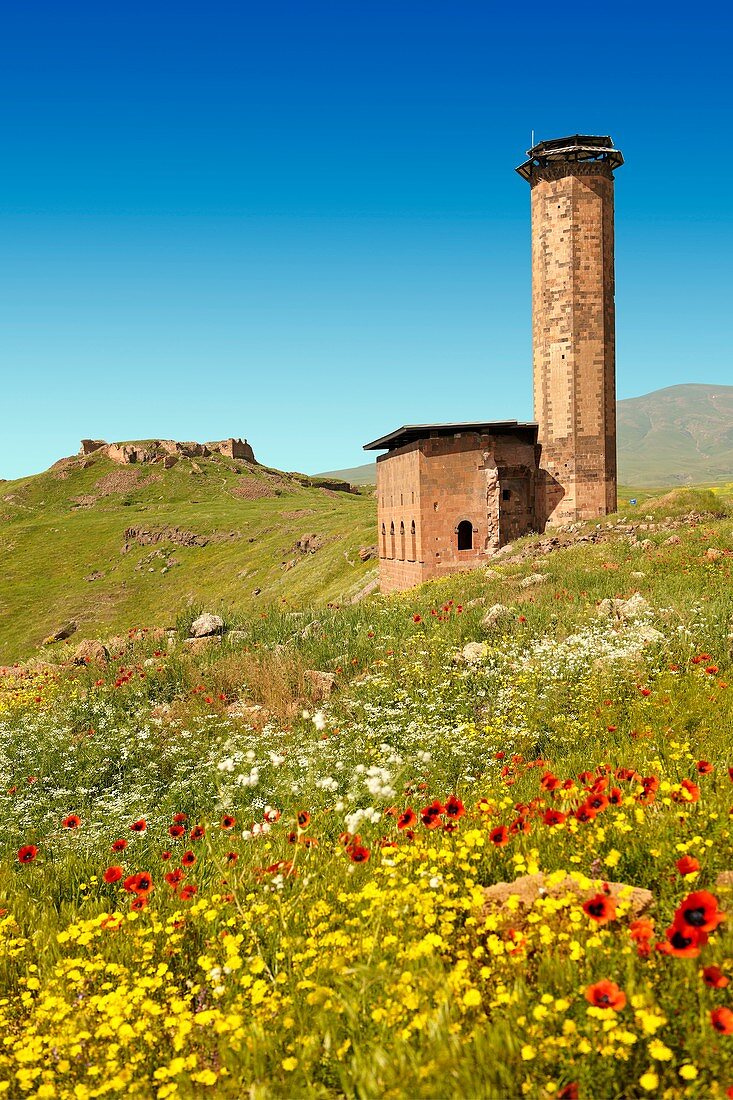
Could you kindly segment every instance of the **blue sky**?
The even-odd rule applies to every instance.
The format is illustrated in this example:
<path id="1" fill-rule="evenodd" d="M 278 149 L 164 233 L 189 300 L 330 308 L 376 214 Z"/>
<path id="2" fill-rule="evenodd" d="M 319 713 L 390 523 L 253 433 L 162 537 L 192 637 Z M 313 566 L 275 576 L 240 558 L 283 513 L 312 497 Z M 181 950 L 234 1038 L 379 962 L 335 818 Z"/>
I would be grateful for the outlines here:
<path id="1" fill-rule="evenodd" d="M 312 472 L 364 462 L 361 444 L 409 421 L 531 417 L 529 188 L 515 173 L 534 130 L 537 139 L 577 132 L 611 134 L 627 159 L 616 175 L 618 396 L 635 396 L 675 382 L 733 383 L 729 332 L 732 237 L 729 166 L 731 14 L 718 3 L 680 14 L 669 4 L 562 5 L 444 2 L 161 3 L 151 0 L 116 6 L 57 1 L 4 5 L 0 46 L 0 236 L 1 478 L 31 473 L 76 450 L 80 437 L 200 439 L 245 435 L 267 464 Z"/>

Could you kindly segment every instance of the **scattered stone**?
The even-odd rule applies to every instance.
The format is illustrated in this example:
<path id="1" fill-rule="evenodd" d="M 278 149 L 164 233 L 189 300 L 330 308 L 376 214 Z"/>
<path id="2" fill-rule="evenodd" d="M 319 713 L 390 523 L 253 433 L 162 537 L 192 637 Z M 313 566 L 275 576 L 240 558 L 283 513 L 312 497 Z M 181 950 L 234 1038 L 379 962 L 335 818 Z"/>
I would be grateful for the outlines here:
<path id="1" fill-rule="evenodd" d="M 94 571 L 85 577 L 84 580 L 87 582 L 93 582 L 103 578 L 104 577 L 104 573 L 100 571 Z"/>
<path id="2" fill-rule="evenodd" d="M 261 594 L 262 590 L 259 586 L 253 590 L 253 595 L 255 596 L 259 596 L 257 595 Z"/>
<path id="3" fill-rule="evenodd" d="M 547 579 L 545 574 L 533 573 L 522 579 L 519 584 L 519 588 L 526 589 L 542 583 Z"/>
<path id="4" fill-rule="evenodd" d="M 488 647 L 485 642 L 480 642 L 474 641 L 466 644 L 461 651 L 461 656 L 464 661 L 470 664 L 478 663 L 484 659 L 488 652 Z"/>
<path id="5" fill-rule="evenodd" d="M 336 683 L 336 674 L 317 670 L 305 670 L 303 675 L 306 681 L 310 686 L 312 698 L 316 701 L 322 701 L 329 697 L 335 689 Z"/>
<path id="6" fill-rule="evenodd" d="M 642 549 L 647 550 L 652 549 L 654 545 L 653 541 L 649 539 L 643 539 L 639 544 Z"/>
<path id="7" fill-rule="evenodd" d="M 497 603 L 486 612 L 481 621 L 481 625 L 486 629 L 491 629 L 499 623 L 503 619 L 513 617 L 513 613 L 511 609 L 505 605 Z"/>
<path id="8" fill-rule="evenodd" d="M 315 533 L 305 533 L 296 541 L 295 548 L 303 554 L 314 554 L 323 547 L 323 537 Z"/>
<path id="9" fill-rule="evenodd" d="M 631 621 L 647 613 L 650 609 L 650 604 L 637 591 L 629 599 L 617 598 L 607 598 L 601 601 L 597 609 L 597 616 L 614 618 L 622 622 Z"/>
<path id="10" fill-rule="evenodd" d="M 677 545 L 681 543 L 681 538 L 677 535 L 670 535 L 665 541 L 665 545 Z"/>
<path id="11" fill-rule="evenodd" d="M 94 453 L 106 445 L 104 440 L 100 440 L 82 439 L 79 453 L 85 456 Z"/>
<path id="12" fill-rule="evenodd" d="M 196 655 L 203 653 L 213 645 L 220 645 L 222 640 L 221 636 L 217 635 L 209 635 L 205 636 L 188 638 L 184 640 L 184 644 L 190 652 Z"/>
<path id="13" fill-rule="evenodd" d="M 44 646 L 68 639 L 78 629 L 78 625 L 74 620 L 63 626 L 58 629 L 45 638 L 42 643 Z"/>
<path id="14" fill-rule="evenodd" d="M 724 551 L 713 547 L 709 547 L 705 552 L 705 559 L 712 562 L 718 560 L 724 556 Z"/>
<path id="15" fill-rule="evenodd" d="M 630 576 L 635 579 L 642 579 L 646 577 L 646 573 L 642 571 L 632 571 Z"/>
<path id="16" fill-rule="evenodd" d="M 248 635 L 246 631 L 238 629 L 234 629 L 227 633 L 227 641 L 231 646 L 242 644 L 247 641 Z"/>
<path id="17" fill-rule="evenodd" d="M 220 616 L 208 613 L 205 613 L 200 616 L 192 623 L 189 632 L 191 638 L 201 638 L 216 635 L 220 635 L 224 630 L 224 621 Z"/>
<path id="18" fill-rule="evenodd" d="M 301 638 L 305 640 L 309 638 L 322 629 L 320 620 L 314 620 L 307 624 L 301 633 Z"/>
<path id="19" fill-rule="evenodd" d="M 589 885 L 572 875 L 567 875 L 558 882 L 540 872 L 536 874 L 521 876 L 511 883 L 501 882 L 484 889 L 484 913 L 505 909 L 514 922 L 529 911 L 539 897 L 562 898 L 569 894 L 575 895 L 580 903 L 597 894 L 600 887 L 599 881 L 589 881 Z M 608 882 L 609 895 L 629 906 L 629 917 L 634 919 L 644 914 L 653 903 L 653 895 L 649 890 L 620 883 Z M 515 911 L 506 905 L 511 897 L 519 898 L 519 909 Z"/>
<path id="20" fill-rule="evenodd" d="M 368 547 L 360 547 L 358 551 L 358 555 L 361 562 L 366 562 L 370 560 L 378 558 L 378 546 L 370 546 Z"/>
<path id="21" fill-rule="evenodd" d="M 94 664 L 99 666 L 103 666 L 108 663 L 110 655 L 108 650 L 104 644 L 98 640 L 88 639 L 84 639 L 78 646 L 74 654 L 73 659 L 74 664 L 79 665 L 87 665 Z"/>

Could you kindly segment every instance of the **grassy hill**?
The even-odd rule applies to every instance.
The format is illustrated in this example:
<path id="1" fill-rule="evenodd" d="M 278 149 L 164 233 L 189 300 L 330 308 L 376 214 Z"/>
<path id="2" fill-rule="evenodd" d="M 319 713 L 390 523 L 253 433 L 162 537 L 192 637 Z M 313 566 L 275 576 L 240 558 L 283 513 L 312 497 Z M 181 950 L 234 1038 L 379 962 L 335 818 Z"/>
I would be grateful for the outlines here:
<path id="1" fill-rule="evenodd" d="M 687 384 L 665 388 L 637 398 L 621 400 L 618 404 L 618 450 L 619 478 L 626 484 L 648 487 L 720 483 L 733 480 L 733 386 Z M 341 477 L 355 484 L 374 484 L 376 476 L 375 463 L 368 463 L 358 467 L 331 472 L 323 476 Z"/>
<path id="2" fill-rule="evenodd" d="M 9 1097 L 253 1100 L 526 1096 L 538 1100 L 723 1097 L 733 1078 L 731 787 L 733 768 L 732 515 L 714 495 L 677 490 L 646 506 L 636 523 L 591 524 L 573 546 L 548 553 L 542 536 L 524 539 L 489 567 L 348 607 L 225 611 L 238 628 L 196 650 L 185 644 L 183 628 L 164 639 L 136 632 L 87 668 L 63 663 L 71 647 L 53 647 L 46 662 L 0 671 L 0 1076 Z M 65 504 L 45 502 L 53 514 L 44 531 L 63 525 Z M 359 508 L 369 501 L 326 499 L 335 508 Z M 334 690 L 314 694 L 314 669 Z M 212 487 L 211 528 L 220 521 Z M 215 467 L 224 494 L 230 479 Z"/>
<path id="3" fill-rule="evenodd" d="M 285 598 L 292 604 L 348 599 L 375 575 L 374 562 L 361 563 L 357 549 L 374 541 L 374 503 L 372 497 L 311 487 L 300 477 L 217 456 L 181 461 L 170 470 L 158 465 L 120 467 L 101 454 L 62 460 L 45 473 L 0 485 L 0 558 L 3 582 L 0 592 L 0 664 L 12 661 L 71 619 L 79 623 L 78 638 L 125 630 L 136 624 L 168 626 L 186 604 L 204 604 L 213 611 L 224 605 L 247 609 Z M 305 534 L 317 535 L 315 553 L 299 551 L 295 543 Z"/>

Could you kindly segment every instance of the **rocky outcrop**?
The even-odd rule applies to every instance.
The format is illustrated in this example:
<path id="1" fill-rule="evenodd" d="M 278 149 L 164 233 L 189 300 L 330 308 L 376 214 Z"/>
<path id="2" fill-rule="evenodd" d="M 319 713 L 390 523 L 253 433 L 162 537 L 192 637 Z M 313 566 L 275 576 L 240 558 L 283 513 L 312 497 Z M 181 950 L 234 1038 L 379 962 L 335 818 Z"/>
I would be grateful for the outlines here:
<path id="1" fill-rule="evenodd" d="M 305 670 L 303 674 L 304 678 L 310 689 L 310 693 L 314 701 L 322 701 L 329 697 L 335 689 L 336 683 L 336 674 L 334 673 L 317 670 Z"/>
<path id="2" fill-rule="evenodd" d="M 104 644 L 97 640 L 91 639 L 85 639 L 78 646 L 74 654 L 73 659 L 74 664 L 83 666 L 90 665 L 94 665 L 102 667 L 108 663 L 110 655 Z"/>
<path id="3" fill-rule="evenodd" d="M 540 897 L 562 898 L 572 894 L 581 903 L 597 894 L 602 889 L 618 902 L 628 906 L 628 916 L 634 919 L 644 914 L 653 903 L 653 895 L 649 890 L 615 882 L 601 882 L 571 875 L 566 875 L 558 881 L 542 872 L 519 877 L 511 883 L 501 882 L 484 889 L 484 914 L 505 912 L 515 929 Z M 518 898 L 518 908 L 514 909 L 516 903 L 508 904 L 510 898 Z"/>
<path id="4" fill-rule="evenodd" d="M 45 646 L 53 644 L 57 642 L 67 640 L 78 628 L 78 624 L 74 621 L 72 621 L 59 628 L 44 639 L 42 644 Z"/>
<path id="5" fill-rule="evenodd" d="M 621 622 L 630 622 L 650 612 L 650 604 L 639 593 L 635 593 L 629 599 L 617 598 L 608 598 L 601 601 L 597 609 L 597 616 L 604 618 L 611 618 Z"/>
<path id="6" fill-rule="evenodd" d="M 213 453 L 219 453 L 233 459 L 240 459 L 252 463 L 256 462 L 253 450 L 247 440 L 231 438 L 213 443 L 181 442 L 173 440 L 153 440 L 140 442 L 118 443 L 107 443 L 103 440 L 82 439 L 79 453 L 83 456 L 100 452 L 104 454 L 113 462 L 123 465 L 161 463 L 166 468 L 170 468 L 181 457 L 192 459 L 209 457 Z"/>
<path id="7" fill-rule="evenodd" d="M 513 617 L 513 613 L 512 609 L 503 604 L 497 603 L 487 610 L 481 621 L 482 628 L 489 630 L 493 628 L 502 621 Z"/>
<path id="8" fill-rule="evenodd" d="M 296 542 L 295 547 L 301 554 L 314 554 L 322 548 L 324 540 L 321 536 L 315 533 L 305 533 Z"/>
<path id="9" fill-rule="evenodd" d="M 204 613 L 197 618 L 190 626 L 189 633 L 192 638 L 202 638 L 222 634 L 224 630 L 224 621 L 220 616 L 209 613 Z"/>

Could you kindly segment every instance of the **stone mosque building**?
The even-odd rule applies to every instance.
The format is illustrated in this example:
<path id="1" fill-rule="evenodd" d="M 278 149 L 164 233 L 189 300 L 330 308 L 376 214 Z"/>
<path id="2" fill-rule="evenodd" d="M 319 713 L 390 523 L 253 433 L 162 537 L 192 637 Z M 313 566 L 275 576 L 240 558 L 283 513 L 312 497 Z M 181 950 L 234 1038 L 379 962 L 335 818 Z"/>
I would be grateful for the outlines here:
<path id="1" fill-rule="evenodd" d="M 404 426 L 366 445 L 365 450 L 385 450 L 377 459 L 378 529 L 381 591 L 403 590 L 429 579 L 480 566 L 503 545 L 519 536 L 555 525 L 602 516 L 616 509 L 615 307 L 614 302 L 614 170 L 624 162 L 610 137 L 576 135 L 535 144 L 517 171 L 531 187 L 534 422 L 500 421 Z"/>

